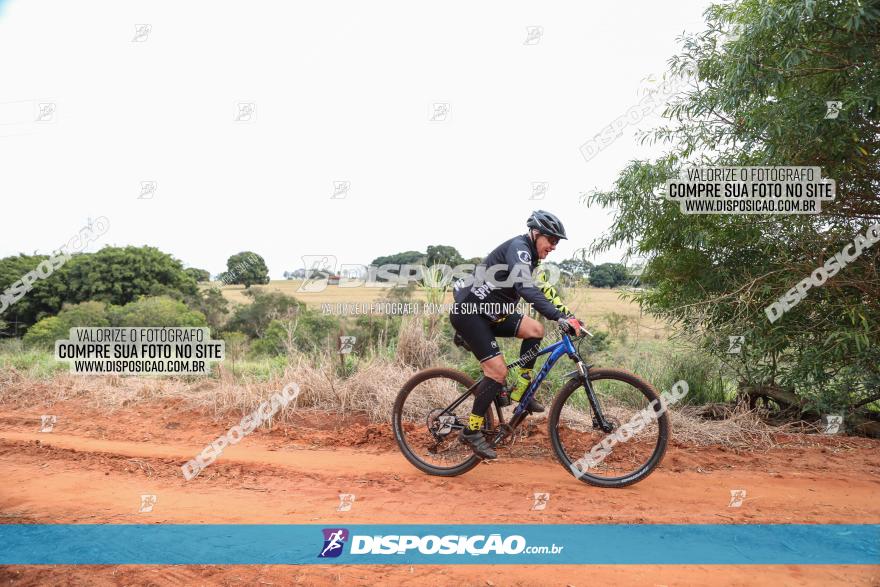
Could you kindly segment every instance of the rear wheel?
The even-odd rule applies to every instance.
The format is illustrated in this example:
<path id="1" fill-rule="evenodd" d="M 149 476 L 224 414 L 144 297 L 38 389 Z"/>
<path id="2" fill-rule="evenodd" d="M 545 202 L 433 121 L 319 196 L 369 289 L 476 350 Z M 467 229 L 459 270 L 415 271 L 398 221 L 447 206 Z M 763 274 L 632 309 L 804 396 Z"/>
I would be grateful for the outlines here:
<path id="1" fill-rule="evenodd" d="M 556 457 L 563 467 L 583 482 L 606 488 L 621 488 L 640 481 L 649 475 L 661 461 L 666 449 L 669 433 L 668 416 L 665 411 L 658 416 L 661 407 L 658 394 L 651 385 L 632 373 L 615 369 L 590 369 L 589 378 L 604 418 L 613 424 L 614 429 L 607 433 L 599 428 L 581 379 L 573 379 L 560 390 L 549 415 L 549 432 Z"/>
<path id="2" fill-rule="evenodd" d="M 473 401 L 473 392 L 451 412 L 443 411 L 474 385 L 474 381 L 464 373 L 448 368 L 431 368 L 419 372 L 406 382 L 398 395 L 393 408 L 392 422 L 395 438 L 404 456 L 417 468 L 428 474 L 442 476 L 455 476 L 467 472 L 481 461 L 469 447 L 459 442 L 459 433 L 467 423 Z M 483 427 L 483 434 L 491 444 L 494 417 L 490 405 Z"/>

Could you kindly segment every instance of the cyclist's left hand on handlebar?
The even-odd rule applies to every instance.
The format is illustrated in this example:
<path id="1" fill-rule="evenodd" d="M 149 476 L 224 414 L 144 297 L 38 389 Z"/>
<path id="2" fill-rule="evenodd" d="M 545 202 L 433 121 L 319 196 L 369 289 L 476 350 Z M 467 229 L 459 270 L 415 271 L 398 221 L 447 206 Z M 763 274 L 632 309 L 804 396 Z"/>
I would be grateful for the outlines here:
<path id="1" fill-rule="evenodd" d="M 558 323 L 565 332 L 576 336 L 580 334 L 581 330 L 583 330 L 583 324 L 578 319 L 573 316 L 566 317 L 558 318 Z"/>

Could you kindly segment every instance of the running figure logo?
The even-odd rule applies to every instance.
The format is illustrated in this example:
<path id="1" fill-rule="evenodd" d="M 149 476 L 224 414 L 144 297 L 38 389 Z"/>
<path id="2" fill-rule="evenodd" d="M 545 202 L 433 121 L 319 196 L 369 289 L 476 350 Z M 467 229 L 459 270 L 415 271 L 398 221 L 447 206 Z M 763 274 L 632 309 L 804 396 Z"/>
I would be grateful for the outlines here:
<path id="1" fill-rule="evenodd" d="M 138 513 L 148 513 L 152 512 L 155 505 L 157 501 L 157 496 L 144 494 L 140 496 L 141 498 L 141 505 Z"/>
<path id="2" fill-rule="evenodd" d="M 546 506 L 550 498 L 550 493 L 534 493 L 534 503 L 531 509 L 534 511 L 541 511 L 546 509 Z"/>
<path id="3" fill-rule="evenodd" d="M 344 544 L 349 539 L 349 533 L 348 529 L 342 528 L 328 528 L 322 530 L 324 537 L 323 548 L 321 552 L 318 556 L 320 558 L 333 558 L 337 557 L 342 553 Z"/>
<path id="4" fill-rule="evenodd" d="M 356 340 L 356 336 L 339 336 L 339 354 L 348 354 L 352 352 Z"/>
<path id="5" fill-rule="evenodd" d="M 41 427 L 40 432 L 52 432 L 57 421 L 57 416 L 53 415 L 41 415 Z"/>

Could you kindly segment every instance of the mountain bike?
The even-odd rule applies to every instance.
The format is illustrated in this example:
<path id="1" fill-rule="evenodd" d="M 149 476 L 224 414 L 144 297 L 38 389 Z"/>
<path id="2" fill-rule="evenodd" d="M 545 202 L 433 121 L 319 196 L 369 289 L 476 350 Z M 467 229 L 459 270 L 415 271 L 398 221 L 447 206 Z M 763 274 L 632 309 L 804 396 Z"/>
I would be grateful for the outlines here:
<path id="1" fill-rule="evenodd" d="M 556 458 L 567 471 L 583 482 L 604 488 L 621 488 L 643 480 L 655 469 L 664 456 L 669 436 L 668 414 L 655 389 L 637 375 L 618 369 L 595 368 L 582 360 L 579 347 L 587 333 L 580 336 L 576 347 L 571 337 L 560 328 L 560 340 L 538 351 L 535 356 L 549 355 L 506 421 L 503 414 L 504 400 L 497 396 L 486 414 L 482 433 L 495 449 L 509 448 L 516 439 L 515 432 L 531 413 L 526 407 L 558 360 L 566 356 L 574 362 L 576 368 L 565 375 L 566 382 L 558 392 L 547 417 L 550 439 Z M 393 409 L 392 422 L 395 438 L 402 453 L 415 467 L 428 474 L 447 477 L 460 475 L 474 468 L 482 460 L 458 439 L 459 432 L 467 424 L 474 394 L 479 383 L 463 372 L 448 368 L 436 367 L 420 371 L 407 381 L 397 396 Z M 507 365 L 508 369 L 521 363 L 521 358 Z"/>

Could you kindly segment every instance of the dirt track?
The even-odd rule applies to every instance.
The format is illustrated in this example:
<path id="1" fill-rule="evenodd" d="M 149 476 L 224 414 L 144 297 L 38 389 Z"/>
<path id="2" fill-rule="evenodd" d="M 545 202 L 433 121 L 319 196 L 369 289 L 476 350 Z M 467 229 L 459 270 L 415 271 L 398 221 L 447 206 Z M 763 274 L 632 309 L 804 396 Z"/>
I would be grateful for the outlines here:
<path id="1" fill-rule="evenodd" d="M 66 401 L 50 408 L 58 418 L 53 432 L 40 432 L 40 412 L 0 411 L 0 466 L 3 472 L 0 512 L 5 523 L 518 523 L 880 523 L 880 442 L 854 438 L 790 437 L 784 450 L 737 452 L 723 449 L 671 446 L 661 467 L 644 482 L 623 490 L 601 490 L 579 482 L 542 451 L 548 445 L 542 422 L 524 443 L 502 453 L 498 462 L 482 465 L 462 477 L 445 479 L 427 476 L 416 470 L 396 450 L 389 427 L 313 414 L 302 418 L 297 426 L 255 433 L 229 449 L 196 479 L 185 482 L 179 467 L 236 421 L 216 421 L 173 402 L 162 406 L 139 405 L 107 415 L 79 401 Z M 585 585 L 600 580 L 643 585 L 722 584 L 837 584 L 880 585 L 878 567 L 778 566 L 761 567 L 681 566 L 501 567 L 470 565 L 398 567 L 297 567 L 209 566 L 7 567 L 0 570 L 0 580 L 23 585 L 52 584 L 276 584 L 331 585 L 453 582 L 468 585 Z M 340 492 L 357 496 L 350 512 L 336 512 Z M 550 493 L 550 500 L 544 511 L 532 511 L 534 492 Z M 730 489 L 746 489 L 747 497 L 739 508 L 729 507 Z M 158 496 L 151 513 L 138 513 L 142 493 Z"/>

